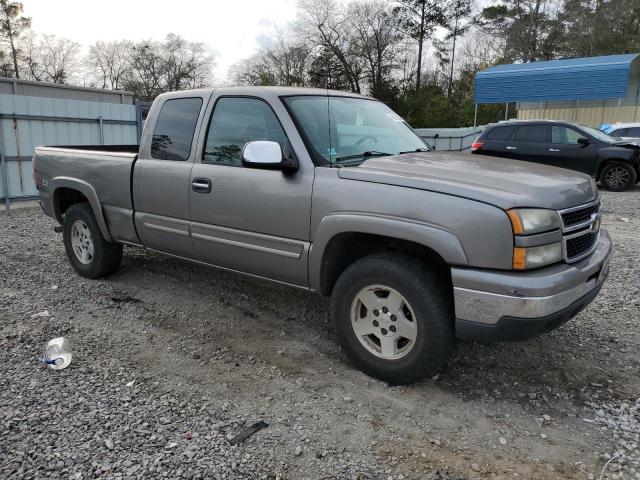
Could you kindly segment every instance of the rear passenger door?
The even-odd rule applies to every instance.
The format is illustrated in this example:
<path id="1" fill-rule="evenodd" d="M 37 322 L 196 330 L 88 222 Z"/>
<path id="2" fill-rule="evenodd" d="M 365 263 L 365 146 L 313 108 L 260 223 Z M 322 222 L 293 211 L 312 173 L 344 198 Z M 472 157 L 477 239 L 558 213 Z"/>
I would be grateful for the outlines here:
<path id="1" fill-rule="evenodd" d="M 205 96 L 195 95 L 187 98 L 169 96 L 155 105 L 159 112 L 156 116 L 150 113 L 150 118 L 155 118 L 155 124 L 146 127 L 140 150 L 139 157 L 134 166 L 133 189 L 136 228 L 143 245 L 148 248 L 180 256 L 190 257 L 193 253 L 189 227 L 189 187 L 195 149 L 193 140 L 206 100 Z"/>
<path id="2" fill-rule="evenodd" d="M 314 168 L 308 157 L 303 161 L 302 155 L 307 155 L 301 140 L 281 101 L 276 97 L 260 98 L 245 96 L 221 96 L 212 99 L 207 128 L 203 130 L 201 149 L 191 174 L 190 206 L 192 236 L 196 258 L 214 265 L 302 286 L 308 285 L 307 262 L 309 247 L 309 229 Z M 300 166 L 299 170 L 292 173 L 243 167 L 241 163 L 241 151 L 246 143 L 254 140 L 269 140 L 279 143 L 282 149 L 296 152 Z M 210 185 L 202 189 L 197 185 Z"/>
<path id="3" fill-rule="evenodd" d="M 505 149 L 508 157 L 520 160 L 538 163 L 547 163 L 547 151 L 549 139 L 549 130 L 547 125 L 543 124 L 519 124 L 513 136 L 511 141 L 506 142 Z"/>

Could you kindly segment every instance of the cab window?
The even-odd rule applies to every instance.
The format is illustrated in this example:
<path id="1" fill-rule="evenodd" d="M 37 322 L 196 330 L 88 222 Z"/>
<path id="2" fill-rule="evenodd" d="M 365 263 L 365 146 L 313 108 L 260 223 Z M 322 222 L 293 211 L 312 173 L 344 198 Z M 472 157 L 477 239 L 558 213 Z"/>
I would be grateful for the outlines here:
<path id="1" fill-rule="evenodd" d="M 152 158 L 164 160 L 183 161 L 188 159 L 199 114 L 202 104 L 202 98 L 181 98 L 167 100 L 163 105 L 157 119 L 152 136 L 151 153 Z"/>
<path id="2" fill-rule="evenodd" d="M 285 151 L 286 136 L 275 114 L 271 108 L 265 101 L 253 98 L 233 97 L 222 97 L 216 102 L 208 130 L 202 162 L 222 165 L 241 166 L 241 153 L 245 144 L 251 141 L 262 140 L 276 141 Z"/>

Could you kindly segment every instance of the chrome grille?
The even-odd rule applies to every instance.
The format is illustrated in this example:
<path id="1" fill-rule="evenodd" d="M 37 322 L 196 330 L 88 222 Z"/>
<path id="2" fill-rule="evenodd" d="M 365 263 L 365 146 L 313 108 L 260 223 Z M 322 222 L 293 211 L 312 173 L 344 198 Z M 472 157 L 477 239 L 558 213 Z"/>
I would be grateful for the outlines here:
<path id="1" fill-rule="evenodd" d="M 597 203 L 586 207 L 581 207 L 576 210 L 571 209 L 561 214 L 563 222 L 564 227 L 567 228 L 573 227 L 581 224 L 590 222 L 591 218 L 593 214 L 598 212 L 601 204 Z"/>
<path id="2" fill-rule="evenodd" d="M 567 262 L 575 262 L 591 254 L 596 248 L 599 235 L 600 223 L 600 202 L 596 201 L 589 204 L 563 210 L 559 212 L 563 223 L 563 238 L 562 243 L 564 260 Z"/>
<path id="3" fill-rule="evenodd" d="M 580 258 L 586 253 L 591 251 L 597 241 L 598 233 L 591 231 L 586 233 L 566 240 L 566 256 L 569 261 Z"/>
<path id="4" fill-rule="evenodd" d="M 560 212 L 560 216 L 562 217 L 562 223 L 564 230 L 575 230 L 579 228 L 588 226 L 593 220 L 592 216 L 600 212 L 600 202 L 596 202 L 591 204 L 567 209 Z"/>

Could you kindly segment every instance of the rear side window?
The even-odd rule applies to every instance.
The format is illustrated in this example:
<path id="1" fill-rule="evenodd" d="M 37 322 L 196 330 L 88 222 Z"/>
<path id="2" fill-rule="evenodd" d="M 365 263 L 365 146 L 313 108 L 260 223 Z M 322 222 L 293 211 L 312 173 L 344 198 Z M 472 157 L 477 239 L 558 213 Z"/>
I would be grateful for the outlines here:
<path id="1" fill-rule="evenodd" d="M 632 137 L 640 137 L 640 127 L 630 127 L 632 128 L 628 128 L 625 135 L 623 136 Z"/>
<path id="2" fill-rule="evenodd" d="M 192 142 L 197 121 L 202 104 L 202 98 L 181 98 L 166 101 L 161 108 L 153 133 L 151 149 L 151 156 L 155 159 L 183 161 L 187 159 L 191 150 Z"/>
<path id="3" fill-rule="evenodd" d="M 501 127 L 497 127 L 492 129 L 487 133 L 486 137 L 488 140 L 499 141 L 505 141 L 510 140 L 515 130 L 515 126 L 503 126 Z"/>
<path id="4" fill-rule="evenodd" d="M 520 142 L 539 143 L 543 143 L 547 142 L 547 126 L 543 125 L 524 125 L 519 127 L 517 131 L 515 136 L 515 140 Z"/>
<path id="5" fill-rule="evenodd" d="M 241 153 L 245 144 L 251 141 L 266 140 L 278 142 L 284 152 L 286 144 L 286 136 L 274 112 L 266 102 L 254 98 L 232 97 L 222 97 L 217 102 L 210 122 L 202 162 L 236 166 L 241 166 Z"/>

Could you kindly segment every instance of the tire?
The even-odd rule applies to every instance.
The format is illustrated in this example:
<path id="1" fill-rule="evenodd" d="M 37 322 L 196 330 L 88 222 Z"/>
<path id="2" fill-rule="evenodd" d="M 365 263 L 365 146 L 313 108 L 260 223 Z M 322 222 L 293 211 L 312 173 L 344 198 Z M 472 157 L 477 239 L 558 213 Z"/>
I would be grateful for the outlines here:
<path id="1" fill-rule="evenodd" d="M 631 188 L 636 182 L 637 177 L 635 169 L 631 165 L 616 162 L 606 164 L 601 172 L 599 180 L 602 185 L 607 189 L 613 191 L 622 191 Z"/>
<path id="2" fill-rule="evenodd" d="M 122 257 L 122 245 L 117 245 L 106 241 L 100 231 L 91 208 L 88 203 L 79 203 L 71 206 L 66 212 L 63 219 L 63 240 L 67 256 L 72 266 L 80 276 L 91 279 L 95 279 L 107 276 L 113 273 L 119 268 Z"/>
<path id="3" fill-rule="evenodd" d="M 343 272 L 334 286 L 331 302 L 331 314 L 347 357 L 355 367 L 374 377 L 392 384 L 407 384 L 431 375 L 444 366 L 453 353 L 456 343 L 454 329 L 453 312 L 450 287 L 434 272 L 427 269 L 414 258 L 398 254 L 376 254 L 356 261 Z M 386 304 L 390 306 L 385 313 Z M 385 299 L 385 288 L 388 293 Z"/>

